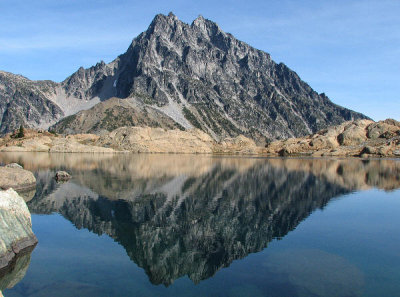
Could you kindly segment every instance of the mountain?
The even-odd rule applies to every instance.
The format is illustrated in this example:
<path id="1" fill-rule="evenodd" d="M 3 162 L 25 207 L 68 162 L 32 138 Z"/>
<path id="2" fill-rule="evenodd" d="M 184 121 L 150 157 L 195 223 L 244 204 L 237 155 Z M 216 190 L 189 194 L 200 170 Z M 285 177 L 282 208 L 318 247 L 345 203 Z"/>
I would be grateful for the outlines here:
<path id="1" fill-rule="evenodd" d="M 57 104 L 50 100 L 48 92 L 55 89 L 56 83 L 49 81 L 34 82 L 22 76 L 0 71 L 0 133 L 2 134 L 10 132 L 18 128 L 22 124 L 29 123 L 30 126 L 41 128 L 47 128 L 50 124 L 64 116 L 64 112 Z"/>
<path id="2" fill-rule="evenodd" d="M 260 51 L 222 31 L 217 24 L 200 16 L 189 25 L 179 20 L 171 12 L 168 16 L 160 14 L 155 17 L 148 29 L 133 40 L 127 51 L 108 64 L 101 62 L 87 69 L 81 68 L 60 84 L 47 82 L 48 90 L 39 89 L 39 94 L 63 111 L 58 117 L 70 115 L 113 97 L 122 98 L 130 98 L 142 105 L 147 105 L 163 113 L 185 129 L 195 127 L 209 134 L 215 139 L 243 134 L 261 142 L 267 138 L 272 139 L 303 136 L 317 131 L 331 125 L 336 125 L 348 120 L 367 118 L 365 116 L 334 104 L 323 94 L 318 94 L 294 72 L 282 63 L 276 64 L 267 53 Z M 37 122 L 31 120 L 25 111 L 15 122 L 25 121 L 29 126 L 38 126 Z M 73 129 L 68 118 L 54 129 Z M 12 129 L 7 123 L 2 122 L 1 132 Z M 1 101 L 10 100 L 14 94 L 10 93 L 0 98 Z M 28 85 L 41 86 L 45 82 L 32 82 Z M 26 102 L 34 101 L 26 96 Z M 59 119 L 54 115 L 53 122 Z M 118 121 L 116 125 L 124 124 Z"/>

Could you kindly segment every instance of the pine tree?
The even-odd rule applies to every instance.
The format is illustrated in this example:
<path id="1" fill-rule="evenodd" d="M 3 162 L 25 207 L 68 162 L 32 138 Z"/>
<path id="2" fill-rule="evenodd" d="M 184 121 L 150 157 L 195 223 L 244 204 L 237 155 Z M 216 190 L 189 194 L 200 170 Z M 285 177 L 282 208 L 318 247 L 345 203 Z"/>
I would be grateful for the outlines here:
<path id="1" fill-rule="evenodd" d="M 20 125 L 19 131 L 17 135 L 17 138 L 23 138 L 24 136 L 24 129 L 22 125 Z"/>

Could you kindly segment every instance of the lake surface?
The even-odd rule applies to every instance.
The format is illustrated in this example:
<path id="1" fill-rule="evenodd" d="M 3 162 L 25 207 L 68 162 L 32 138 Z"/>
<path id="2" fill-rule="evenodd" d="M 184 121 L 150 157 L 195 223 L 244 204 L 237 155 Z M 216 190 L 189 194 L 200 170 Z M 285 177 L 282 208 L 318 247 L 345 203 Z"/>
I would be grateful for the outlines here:
<path id="1" fill-rule="evenodd" d="M 37 190 L 25 196 L 32 215 L 33 228 L 39 242 L 31 254 L 25 255 L 13 273 L 18 275 L 19 282 L 4 285 L 7 275 L 0 279 L 4 296 L 140 296 L 336 296 L 400 296 L 400 162 L 395 160 L 324 159 L 276 159 L 204 156 L 200 155 L 116 155 L 21 153 L 1 153 L 0 163 L 18 162 L 36 174 Z M 67 183 L 57 184 L 54 179 L 56 170 L 67 170 L 74 177 Z"/>

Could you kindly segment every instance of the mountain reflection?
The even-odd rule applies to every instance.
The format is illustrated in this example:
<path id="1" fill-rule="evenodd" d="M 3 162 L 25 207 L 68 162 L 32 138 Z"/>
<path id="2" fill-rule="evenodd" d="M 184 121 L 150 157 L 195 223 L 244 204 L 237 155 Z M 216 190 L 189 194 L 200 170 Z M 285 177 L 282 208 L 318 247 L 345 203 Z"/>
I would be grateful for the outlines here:
<path id="1" fill-rule="evenodd" d="M 219 269 L 229 266 L 233 261 L 262 250 L 275 238 L 282 238 L 315 210 L 324 207 L 331 199 L 356 190 L 374 187 L 390 190 L 400 188 L 400 166 L 398 162 L 387 160 L 375 160 L 365 161 L 353 159 L 342 160 L 306 159 L 267 159 L 177 155 L 146 155 L 34 154 L 11 154 L 2 156 L 1 162 L 16 161 L 35 172 L 38 182 L 35 197 L 27 203 L 32 213 L 43 214 L 57 212 L 69 220 L 78 228 L 85 228 L 97 234 L 107 234 L 123 246 L 131 259 L 146 271 L 152 283 L 168 285 L 178 278 L 187 275 L 193 282 L 197 283 L 214 275 Z M 73 178 L 69 183 L 57 184 L 53 179 L 55 171 L 63 168 L 73 174 Z"/>

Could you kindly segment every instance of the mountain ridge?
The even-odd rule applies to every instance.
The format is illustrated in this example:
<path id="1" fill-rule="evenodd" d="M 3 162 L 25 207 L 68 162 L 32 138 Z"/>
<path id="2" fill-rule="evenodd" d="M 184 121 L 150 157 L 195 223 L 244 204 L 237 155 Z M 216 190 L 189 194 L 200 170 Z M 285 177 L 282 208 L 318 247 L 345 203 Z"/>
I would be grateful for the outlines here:
<path id="1" fill-rule="evenodd" d="M 89 108 L 112 97 L 131 98 L 158 110 L 186 129 L 197 127 L 217 140 L 242 134 L 262 143 L 269 139 L 278 139 L 302 136 L 312 133 L 331 125 L 337 125 L 347 120 L 368 118 L 363 115 L 334 104 L 323 94 L 318 94 L 293 71 L 282 63 L 276 64 L 268 53 L 258 50 L 226 33 L 215 23 L 200 16 L 189 25 L 180 20 L 171 12 L 168 16 L 161 14 L 156 15 L 147 30 L 138 35 L 131 43 L 126 52 L 107 64 L 102 61 L 87 69 L 80 68 L 60 83 L 47 83 L 51 89 L 42 93 L 45 98 L 60 108 L 61 112 L 49 119 L 48 126 L 56 123 L 59 119 Z M 4 133 L 16 128 L 23 119 L 23 116 L 12 125 L 2 125 L 0 132 Z M 36 123 L 28 120 L 26 115 L 26 124 L 35 127 Z M 42 80 L 37 85 L 46 85 Z M 0 87 L 0 100 L 2 96 Z"/>

